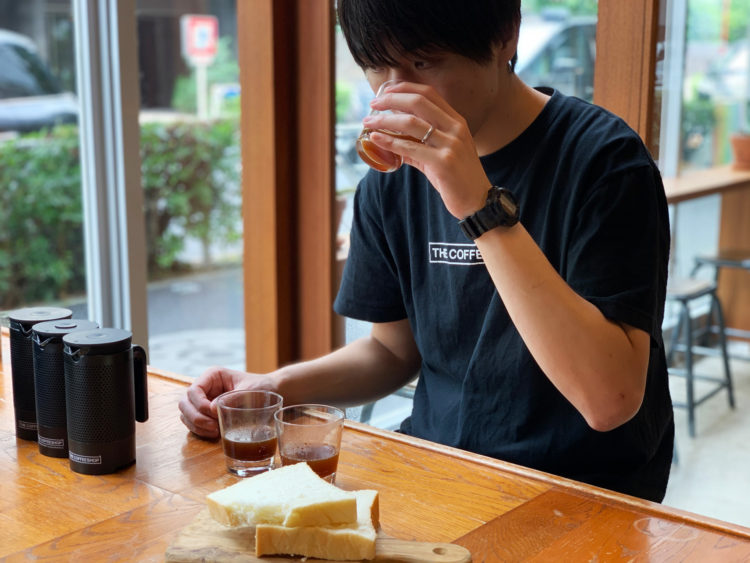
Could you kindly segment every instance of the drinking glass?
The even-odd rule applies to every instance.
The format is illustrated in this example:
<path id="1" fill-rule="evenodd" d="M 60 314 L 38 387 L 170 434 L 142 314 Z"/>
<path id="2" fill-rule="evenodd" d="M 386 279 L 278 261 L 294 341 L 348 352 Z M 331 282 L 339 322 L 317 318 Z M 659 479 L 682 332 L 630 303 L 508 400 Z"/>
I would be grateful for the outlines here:
<path id="1" fill-rule="evenodd" d="M 364 127 L 356 142 L 356 149 L 361 159 L 372 168 L 381 172 L 392 172 L 397 170 L 403 164 L 403 160 L 402 156 L 382 148 L 373 143 L 370 139 L 370 133 L 374 130 Z M 386 129 L 377 129 L 376 131 L 398 138 L 405 139 L 417 142 L 421 142 L 420 140 L 400 132 Z M 399 81 L 390 80 L 381 84 L 376 94 L 376 98 L 381 96 L 387 86 L 397 83 Z M 390 111 L 382 112 L 378 110 L 372 109 L 369 115 L 376 115 L 380 113 L 391 113 Z"/>
<path id="2" fill-rule="evenodd" d="M 289 465 L 306 461 L 316 473 L 330 483 L 334 483 L 339 456 L 344 417 L 344 411 L 338 408 L 319 404 L 302 404 L 282 408 L 275 413 L 276 430 L 278 437 L 280 459 L 282 465 Z"/>
<path id="3" fill-rule="evenodd" d="M 241 477 L 247 477 L 272 468 L 277 446 L 277 438 L 273 415 L 284 405 L 282 395 L 268 391 L 235 390 L 222 394 L 217 400 L 218 417 L 223 448 L 228 472 Z"/>

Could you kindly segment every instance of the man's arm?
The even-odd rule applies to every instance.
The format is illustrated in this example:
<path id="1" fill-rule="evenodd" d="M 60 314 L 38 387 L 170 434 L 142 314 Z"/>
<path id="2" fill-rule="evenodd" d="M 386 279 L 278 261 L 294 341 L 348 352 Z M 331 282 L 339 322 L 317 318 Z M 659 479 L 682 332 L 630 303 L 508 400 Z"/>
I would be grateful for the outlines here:
<path id="1" fill-rule="evenodd" d="M 633 417 L 639 409 L 644 396 L 650 349 L 650 336 L 645 331 L 607 320 L 598 308 L 577 294 L 557 273 L 521 223 L 510 228 L 498 227 L 475 239 L 489 272 L 516 327 L 535 360 L 550 380 L 583 416 L 592 428 L 603 431 L 613 429 Z"/>
<path id="2" fill-rule="evenodd" d="M 319 402 L 343 407 L 359 405 L 379 399 L 406 384 L 417 374 L 421 361 L 408 320 L 373 324 L 371 334 L 320 358 L 284 367 L 278 370 L 275 380 L 276 391 L 285 397 L 285 405 L 301 402 Z"/>
<path id="3" fill-rule="evenodd" d="M 275 391 L 282 395 L 286 405 L 308 402 L 329 404 L 344 407 L 367 403 L 380 398 L 400 388 L 417 374 L 422 361 L 407 319 L 388 323 L 374 323 L 370 334 L 320 358 L 287 366 L 266 375 L 254 374 L 223 368 L 211 368 L 194 381 L 179 405 L 182 421 L 193 433 L 215 439 L 219 434 L 214 401 L 220 394 L 233 389 L 263 389 Z"/>

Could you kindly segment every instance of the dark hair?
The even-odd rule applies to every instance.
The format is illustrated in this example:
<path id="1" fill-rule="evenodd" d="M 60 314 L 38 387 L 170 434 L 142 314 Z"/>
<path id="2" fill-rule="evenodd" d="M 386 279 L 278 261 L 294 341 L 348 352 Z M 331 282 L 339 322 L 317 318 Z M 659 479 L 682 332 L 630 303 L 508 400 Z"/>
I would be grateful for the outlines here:
<path id="1" fill-rule="evenodd" d="M 362 68 L 397 65 L 397 57 L 407 54 L 426 55 L 435 52 L 444 51 L 461 55 L 480 63 L 486 63 L 491 60 L 492 50 L 496 45 L 511 40 L 520 23 L 520 0 L 379 0 L 338 0 L 338 19 L 350 50 L 356 63 Z M 510 63 L 510 70 L 514 68 L 516 60 L 515 54 Z"/>

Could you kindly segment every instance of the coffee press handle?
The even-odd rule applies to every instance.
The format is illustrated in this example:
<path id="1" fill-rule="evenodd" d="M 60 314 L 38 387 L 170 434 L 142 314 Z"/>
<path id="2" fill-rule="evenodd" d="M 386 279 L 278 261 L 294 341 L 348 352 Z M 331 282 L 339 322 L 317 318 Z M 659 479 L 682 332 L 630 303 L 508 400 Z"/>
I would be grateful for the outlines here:
<path id="1" fill-rule="evenodd" d="M 133 349 L 134 380 L 135 400 L 135 417 L 137 422 L 144 422 L 148 420 L 148 406 L 147 383 L 147 356 L 143 347 L 134 344 Z"/>

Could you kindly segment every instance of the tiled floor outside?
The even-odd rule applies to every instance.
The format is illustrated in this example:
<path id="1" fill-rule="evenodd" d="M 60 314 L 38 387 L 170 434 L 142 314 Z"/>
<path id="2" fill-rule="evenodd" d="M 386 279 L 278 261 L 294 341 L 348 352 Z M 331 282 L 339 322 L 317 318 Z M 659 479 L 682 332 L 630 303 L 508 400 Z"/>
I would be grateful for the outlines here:
<path id="1" fill-rule="evenodd" d="M 673 465 L 667 492 L 664 504 L 750 527 L 750 361 L 732 360 L 730 364 L 734 385 L 736 409 L 732 410 L 728 407 L 727 392 L 721 392 L 698 407 L 696 411 L 696 438 L 690 438 L 687 427 L 687 415 L 684 409 L 675 409 L 677 463 Z M 699 367 L 703 372 L 723 374 L 720 359 L 708 358 L 700 362 Z M 674 401 L 683 400 L 685 395 L 685 383 L 681 378 L 672 378 L 670 384 Z M 705 389 L 702 384 L 697 384 L 698 393 Z"/>

